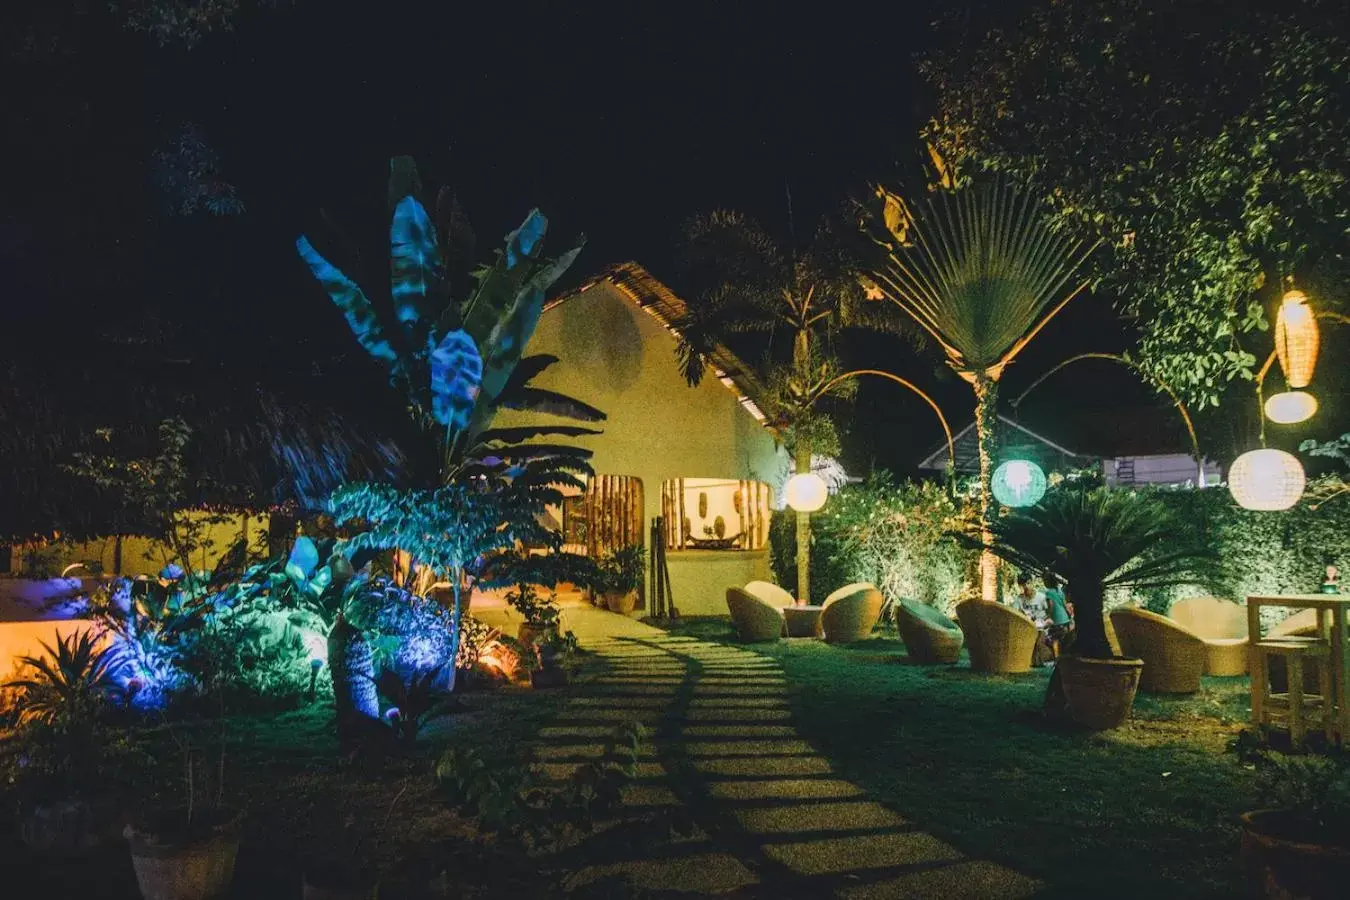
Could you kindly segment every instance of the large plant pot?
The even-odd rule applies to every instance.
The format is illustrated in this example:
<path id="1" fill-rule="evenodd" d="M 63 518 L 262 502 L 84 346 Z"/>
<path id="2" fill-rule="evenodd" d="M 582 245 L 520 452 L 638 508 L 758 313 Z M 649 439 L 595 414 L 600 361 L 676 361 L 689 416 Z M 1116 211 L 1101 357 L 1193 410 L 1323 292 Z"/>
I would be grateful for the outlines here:
<path id="1" fill-rule="evenodd" d="M 129 843 L 136 877 L 144 900 L 213 900 L 227 896 L 233 877 L 239 847 L 241 814 L 221 810 L 210 823 L 205 823 L 188 833 L 181 826 L 182 816 L 165 816 L 163 822 L 179 823 L 179 828 L 128 825 L 124 833 Z"/>
<path id="2" fill-rule="evenodd" d="M 536 689 L 545 689 L 565 686 L 570 682 L 567 670 L 560 666 L 540 668 L 531 672 L 531 685 Z"/>
<path id="3" fill-rule="evenodd" d="M 1243 814 L 1242 858 L 1256 896 L 1281 900 L 1325 900 L 1345 897 L 1350 889 L 1350 845 L 1324 843 L 1295 817 L 1285 810 L 1260 810 Z"/>
<path id="4" fill-rule="evenodd" d="M 1063 694 L 1065 714 L 1076 724 L 1096 731 L 1118 727 L 1128 719 L 1139 684 L 1144 664 L 1142 660 L 1121 658 L 1099 659 L 1064 655 L 1055 665 Z"/>
<path id="5" fill-rule="evenodd" d="M 604 594 L 605 605 L 610 611 L 618 614 L 627 615 L 631 613 L 636 609 L 637 601 L 637 591 L 629 591 L 625 592 L 611 591 Z"/>

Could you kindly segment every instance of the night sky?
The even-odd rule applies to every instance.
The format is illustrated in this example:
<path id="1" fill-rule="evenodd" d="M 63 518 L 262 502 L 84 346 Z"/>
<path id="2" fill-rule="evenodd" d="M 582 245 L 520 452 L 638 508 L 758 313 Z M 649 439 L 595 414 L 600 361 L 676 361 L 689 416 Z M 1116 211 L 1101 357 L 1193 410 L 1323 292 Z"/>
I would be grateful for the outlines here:
<path id="1" fill-rule="evenodd" d="M 234 33 L 213 34 L 189 51 L 123 31 L 96 2 L 81 16 L 56 16 L 53 54 L 6 48 L 6 123 L 11 150 L 0 217 L 0 302 L 18 353 L 45 346 L 32 336 L 61 334 L 65 352 L 108 337 L 145 339 L 164 352 L 242 360 L 256 369 L 295 367 L 353 352 L 341 322 L 293 255 L 294 236 L 306 230 L 343 241 L 335 262 L 352 272 L 384 272 L 386 160 L 395 153 L 416 156 L 428 183 L 453 183 L 478 234 L 481 257 L 535 204 L 550 217 L 555 251 L 585 232 L 588 247 L 569 277 L 573 282 L 612 263 L 634 258 L 665 280 L 673 280 L 678 227 L 689 215 L 719 207 L 742 209 L 784 239 L 808 237 L 818 217 L 872 182 L 912 168 L 928 103 L 914 70 L 914 55 L 934 40 L 928 2 L 893 2 L 855 14 L 844 6 L 761 4 L 339 2 L 303 1 L 244 12 Z M 219 156 L 219 178 L 235 187 L 246 211 L 230 216 L 165 214 L 152 157 L 187 122 Z M 862 391 L 855 431 L 884 437 L 862 441 L 858 457 L 903 467 L 939 436 L 923 405 L 888 387 Z M 1119 349 L 1123 337 L 1102 304 L 1087 296 L 1042 336 L 1016 368 L 1036 371 L 1077 349 Z M 850 350 L 858 364 L 882 365 L 934 388 L 957 427 L 969 418 L 969 390 L 941 370 L 936 353 L 876 340 Z M 1072 379 L 1057 390 L 1089 399 L 1097 390 Z M 1141 393 L 1109 376 L 1110 390 L 1137 400 Z M 36 22 L 30 7 L 5 13 L 20 22 Z"/>

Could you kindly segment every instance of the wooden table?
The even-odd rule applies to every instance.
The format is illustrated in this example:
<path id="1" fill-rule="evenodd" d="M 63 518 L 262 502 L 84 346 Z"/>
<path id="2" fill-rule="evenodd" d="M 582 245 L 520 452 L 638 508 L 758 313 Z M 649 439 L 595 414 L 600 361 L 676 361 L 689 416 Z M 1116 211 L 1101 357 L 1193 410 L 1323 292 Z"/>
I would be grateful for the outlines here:
<path id="1" fill-rule="evenodd" d="M 796 604 L 782 608 L 789 637 L 821 637 L 823 633 L 821 626 L 822 605 L 804 605 Z"/>
<path id="2" fill-rule="evenodd" d="M 1335 728 L 1337 742 L 1344 746 L 1350 733 L 1350 705 L 1346 701 L 1347 685 L 1350 685 L 1350 658 L 1346 658 L 1347 632 L 1346 614 L 1350 607 L 1350 595 L 1320 594 L 1248 596 L 1247 601 L 1248 628 L 1249 640 L 1253 645 L 1262 638 L 1260 619 L 1260 608 L 1274 606 L 1298 609 L 1313 609 L 1317 611 L 1318 633 L 1330 641 Z M 1265 680 L 1253 677 L 1253 716 L 1258 715 L 1263 698 L 1255 698 L 1255 690 Z M 1263 664 L 1254 645 L 1249 652 L 1253 667 Z"/>

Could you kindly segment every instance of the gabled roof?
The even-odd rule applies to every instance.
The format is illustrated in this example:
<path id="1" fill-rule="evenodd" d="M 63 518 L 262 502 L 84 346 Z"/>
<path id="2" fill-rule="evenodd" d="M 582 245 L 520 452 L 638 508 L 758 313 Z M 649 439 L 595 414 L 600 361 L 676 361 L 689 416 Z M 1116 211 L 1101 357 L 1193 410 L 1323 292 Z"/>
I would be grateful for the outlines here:
<path id="1" fill-rule="evenodd" d="M 546 304 L 545 310 L 551 309 L 603 282 L 608 283 L 639 308 L 651 315 L 668 331 L 678 338 L 679 332 L 676 326 L 688 313 L 686 303 L 638 263 L 630 261 L 614 265 L 590 279 L 577 288 L 553 299 Z M 765 388 L 753 371 L 729 349 L 720 344 L 713 348 L 708 360 L 711 369 L 721 383 L 735 394 L 739 403 L 759 422 L 767 425 L 767 418 L 756 401 L 765 396 Z"/>
<path id="2" fill-rule="evenodd" d="M 1024 439 L 1029 439 L 1063 456 L 1087 462 L 1093 457 L 1069 449 L 1002 414 L 998 414 L 997 418 L 1002 434 L 1000 443 L 1007 444 L 1009 434 L 1017 435 Z M 974 433 L 975 423 L 973 421 L 952 436 L 956 452 L 956 467 L 958 472 L 978 470 L 978 459 Z M 944 441 L 919 463 L 919 469 L 945 470 L 948 464 L 948 444 Z"/>

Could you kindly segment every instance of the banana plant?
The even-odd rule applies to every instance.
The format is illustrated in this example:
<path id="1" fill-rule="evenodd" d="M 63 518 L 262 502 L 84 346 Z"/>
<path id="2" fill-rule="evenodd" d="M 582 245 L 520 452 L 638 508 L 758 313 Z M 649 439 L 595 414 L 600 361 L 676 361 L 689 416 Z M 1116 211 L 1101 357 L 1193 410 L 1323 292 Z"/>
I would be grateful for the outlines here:
<path id="1" fill-rule="evenodd" d="M 421 185 L 414 162 L 406 156 L 391 160 L 390 290 L 387 308 L 380 310 L 360 286 L 324 258 L 304 235 L 297 240 L 298 253 L 344 316 L 359 345 L 385 369 L 392 385 L 405 397 L 410 414 L 420 430 L 437 440 L 440 461 L 438 482 L 448 483 L 474 469 L 510 470 L 546 461 L 552 470 L 589 475 L 589 451 L 557 443 L 535 444 L 533 439 L 546 436 L 575 437 L 599 432 L 578 425 L 550 425 L 492 430 L 489 425 L 500 408 L 537 410 L 590 422 L 603 420 L 603 413 L 572 398 L 527 384 L 557 359 L 548 356 L 522 357 L 542 313 L 547 290 L 572 264 L 582 249 L 582 242 L 555 259 L 542 255 L 548 222 L 536 208 L 511 232 L 491 263 L 472 271 L 472 288 L 461 298 L 455 297 L 437 229 L 417 195 Z M 443 189 L 437 208 L 457 210 L 453 196 Z M 454 248 L 453 233 L 447 233 L 446 246 Z"/>

